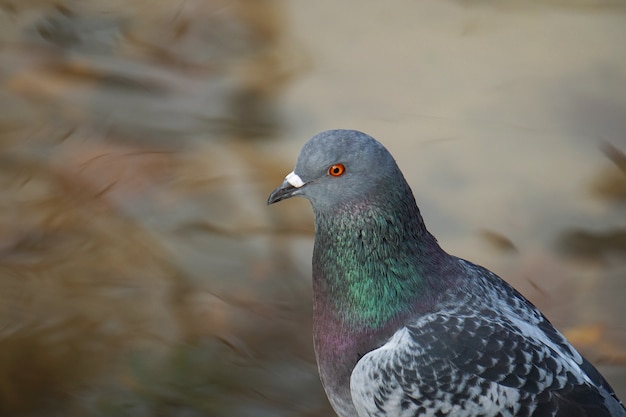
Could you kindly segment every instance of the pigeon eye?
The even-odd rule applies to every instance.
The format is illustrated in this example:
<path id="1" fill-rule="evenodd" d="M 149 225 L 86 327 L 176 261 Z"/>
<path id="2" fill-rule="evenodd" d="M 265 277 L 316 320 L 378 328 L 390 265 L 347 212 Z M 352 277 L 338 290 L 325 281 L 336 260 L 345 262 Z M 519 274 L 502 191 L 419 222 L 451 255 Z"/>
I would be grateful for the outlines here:
<path id="1" fill-rule="evenodd" d="M 345 171 L 345 166 L 342 164 L 335 164 L 330 167 L 328 171 L 329 175 L 336 177 L 341 176 Z"/>

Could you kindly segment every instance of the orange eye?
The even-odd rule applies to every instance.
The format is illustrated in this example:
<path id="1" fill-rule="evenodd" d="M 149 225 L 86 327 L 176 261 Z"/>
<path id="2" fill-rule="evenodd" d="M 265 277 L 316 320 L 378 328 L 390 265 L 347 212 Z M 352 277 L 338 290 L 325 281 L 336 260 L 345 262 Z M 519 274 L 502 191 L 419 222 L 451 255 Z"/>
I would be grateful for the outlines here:
<path id="1" fill-rule="evenodd" d="M 342 164 L 335 164 L 330 167 L 328 171 L 329 175 L 336 177 L 341 176 L 345 171 L 345 166 Z"/>

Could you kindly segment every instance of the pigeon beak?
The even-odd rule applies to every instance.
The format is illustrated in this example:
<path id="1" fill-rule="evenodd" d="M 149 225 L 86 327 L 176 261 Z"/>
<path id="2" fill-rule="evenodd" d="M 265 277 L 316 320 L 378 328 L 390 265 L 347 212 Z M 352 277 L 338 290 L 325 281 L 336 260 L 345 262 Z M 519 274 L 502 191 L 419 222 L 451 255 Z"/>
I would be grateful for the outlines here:
<path id="1" fill-rule="evenodd" d="M 293 196 L 295 191 L 298 189 L 285 180 L 284 182 L 271 193 L 267 201 L 268 205 L 284 200 Z"/>
<path id="2" fill-rule="evenodd" d="M 268 205 L 287 199 L 296 195 L 300 194 L 299 190 L 305 183 L 301 180 L 299 176 L 293 172 L 288 175 L 281 185 L 274 190 L 270 195 L 267 201 Z"/>

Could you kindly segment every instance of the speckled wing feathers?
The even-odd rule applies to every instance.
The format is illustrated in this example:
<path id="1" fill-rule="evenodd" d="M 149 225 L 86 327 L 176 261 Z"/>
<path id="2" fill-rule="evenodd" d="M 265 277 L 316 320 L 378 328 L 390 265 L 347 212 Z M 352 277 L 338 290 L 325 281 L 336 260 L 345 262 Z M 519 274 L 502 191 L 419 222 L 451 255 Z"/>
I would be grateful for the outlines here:
<path id="1" fill-rule="evenodd" d="M 456 300 L 434 313 L 422 316 L 399 330 L 386 344 L 364 356 L 354 369 L 351 379 L 353 401 L 360 416 L 486 416 L 511 417 L 516 416 L 611 417 L 609 410 L 602 405 L 608 390 L 603 387 L 604 380 L 584 372 L 586 362 L 545 319 L 534 307 L 505 284 L 494 283 L 495 275 L 479 279 L 480 291 L 492 291 L 491 297 L 477 296 L 471 290 L 459 298 L 458 292 L 449 298 Z M 512 292 L 503 297 L 503 292 Z M 503 298 L 506 302 L 498 304 Z"/>

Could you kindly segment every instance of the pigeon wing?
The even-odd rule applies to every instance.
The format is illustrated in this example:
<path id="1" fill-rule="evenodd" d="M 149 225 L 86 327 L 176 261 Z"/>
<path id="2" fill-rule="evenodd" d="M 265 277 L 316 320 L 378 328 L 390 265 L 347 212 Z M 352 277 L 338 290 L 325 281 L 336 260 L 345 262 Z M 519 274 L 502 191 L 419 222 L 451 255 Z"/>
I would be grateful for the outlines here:
<path id="1" fill-rule="evenodd" d="M 351 376 L 351 394 L 360 417 L 436 415 L 474 416 L 478 415 L 523 416 L 611 417 L 611 412 L 604 404 L 607 390 L 589 377 L 583 369 L 589 364 L 570 347 L 565 340 L 547 321 L 541 326 L 511 320 L 495 312 L 475 310 L 470 314 L 444 310 L 424 316 L 397 331 L 385 345 L 366 354 L 357 364 Z M 547 335 L 541 327 L 546 327 L 555 334 Z"/>

